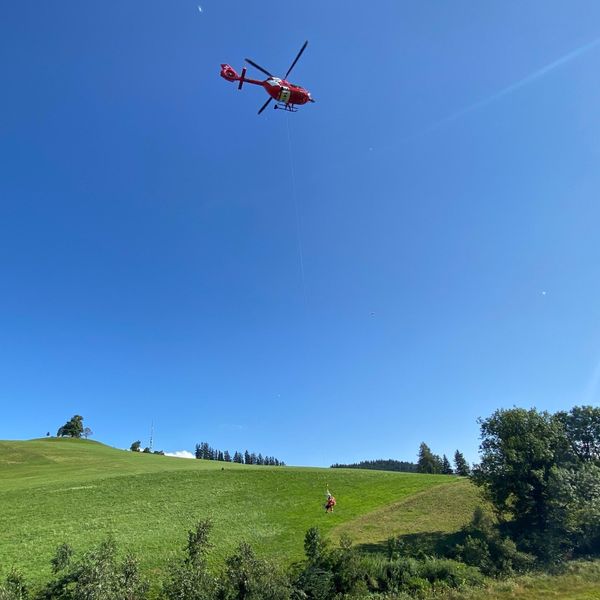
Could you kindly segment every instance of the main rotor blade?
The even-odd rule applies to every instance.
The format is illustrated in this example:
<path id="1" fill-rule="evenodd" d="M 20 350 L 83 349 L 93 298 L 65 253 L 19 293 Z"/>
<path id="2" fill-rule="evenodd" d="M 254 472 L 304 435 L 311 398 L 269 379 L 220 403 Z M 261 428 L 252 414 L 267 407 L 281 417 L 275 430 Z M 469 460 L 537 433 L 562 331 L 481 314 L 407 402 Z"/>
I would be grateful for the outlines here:
<path id="1" fill-rule="evenodd" d="M 253 61 L 247 58 L 244 60 L 254 67 L 265 74 L 270 77 L 273 77 L 273 75 L 259 65 Z"/>
<path id="2" fill-rule="evenodd" d="M 260 109 L 258 112 L 258 116 L 259 115 L 266 109 L 269 104 L 273 99 L 271 96 Z"/>
<path id="3" fill-rule="evenodd" d="M 294 67 L 307 46 L 308 42 L 309 41 L 305 41 L 304 45 L 303 45 L 292 64 L 283 79 L 287 79 L 287 78 Z"/>

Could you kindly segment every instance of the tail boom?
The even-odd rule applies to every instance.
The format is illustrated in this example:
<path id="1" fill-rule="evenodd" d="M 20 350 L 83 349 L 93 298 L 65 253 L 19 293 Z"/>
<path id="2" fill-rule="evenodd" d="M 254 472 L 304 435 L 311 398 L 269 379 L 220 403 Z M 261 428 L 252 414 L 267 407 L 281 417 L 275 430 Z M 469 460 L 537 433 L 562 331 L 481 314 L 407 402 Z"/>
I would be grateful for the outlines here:
<path id="1" fill-rule="evenodd" d="M 220 76 L 228 81 L 232 82 L 239 81 L 238 89 L 241 89 L 244 83 L 248 83 L 263 86 L 263 81 L 247 78 L 245 76 L 246 72 L 246 68 L 244 67 L 240 76 L 230 65 L 226 64 L 222 64 L 221 67 Z"/>

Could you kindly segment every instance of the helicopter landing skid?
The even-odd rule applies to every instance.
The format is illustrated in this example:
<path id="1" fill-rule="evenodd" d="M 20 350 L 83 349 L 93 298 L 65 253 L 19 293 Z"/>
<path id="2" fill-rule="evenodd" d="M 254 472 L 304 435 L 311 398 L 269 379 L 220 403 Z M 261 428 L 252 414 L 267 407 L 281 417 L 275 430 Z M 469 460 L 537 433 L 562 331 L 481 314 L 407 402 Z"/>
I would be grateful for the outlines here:
<path id="1" fill-rule="evenodd" d="M 297 112 L 298 110 L 295 106 L 291 104 L 281 103 L 277 103 L 274 107 L 274 109 L 279 109 L 284 110 L 288 112 Z"/>

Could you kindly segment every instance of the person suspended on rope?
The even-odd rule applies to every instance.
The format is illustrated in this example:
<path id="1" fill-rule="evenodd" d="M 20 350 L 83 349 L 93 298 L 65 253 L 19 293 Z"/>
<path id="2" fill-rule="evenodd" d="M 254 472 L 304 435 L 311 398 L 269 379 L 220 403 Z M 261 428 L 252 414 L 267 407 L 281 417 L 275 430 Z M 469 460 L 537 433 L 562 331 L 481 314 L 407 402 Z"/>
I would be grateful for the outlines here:
<path id="1" fill-rule="evenodd" d="M 327 500 L 324 507 L 327 513 L 332 512 L 336 504 L 336 500 L 334 496 L 331 494 L 329 490 L 327 490 Z"/>

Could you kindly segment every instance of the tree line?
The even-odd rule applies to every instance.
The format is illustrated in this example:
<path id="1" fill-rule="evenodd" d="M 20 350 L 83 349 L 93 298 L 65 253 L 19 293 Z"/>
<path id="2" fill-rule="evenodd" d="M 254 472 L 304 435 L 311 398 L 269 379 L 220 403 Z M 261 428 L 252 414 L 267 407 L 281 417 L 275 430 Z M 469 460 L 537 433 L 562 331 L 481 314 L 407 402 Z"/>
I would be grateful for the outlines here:
<path id="1" fill-rule="evenodd" d="M 343 464 L 338 463 L 332 464 L 330 468 L 339 468 L 362 469 L 379 470 L 403 472 L 417 472 L 417 464 L 406 461 L 402 461 L 391 459 L 377 459 L 375 460 L 369 460 L 361 461 L 357 463 Z"/>
<path id="2" fill-rule="evenodd" d="M 454 455 L 454 468 L 445 454 L 441 457 L 433 453 L 427 444 L 422 442 L 419 449 L 417 463 L 388 459 L 367 460 L 356 463 L 346 464 L 337 463 L 332 464 L 330 468 L 344 468 L 363 469 L 380 470 L 404 472 L 414 472 L 428 474 L 453 474 L 466 477 L 470 475 L 471 471 L 468 463 L 461 452 L 457 449 Z"/>
<path id="3" fill-rule="evenodd" d="M 434 454 L 426 443 L 422 442 L 419 448 L 417 464 L 417 472 L 428 474 L 445 474 L 449 475 L 454 474 L 465 477 L 471 475 L 471 469 L 463 454 L 458 450 L 455 451 L 454 458 L 454 469 L 445 453 L 441 456 Z"/>
<path id="4" fill-rule="evenodd" d="M 260 453 L 250 452 L 246 449 L 244 453 L 237 451 L 232 454 L 227 450 L 223 451 L 213 448 L 206 442 L 202 442 L 195 445 L 195 457 L 198 459 L 210 460 L 233 463 L 252 465 L 285 466 L 285 462 L 271 456 L 266 455 L 264 456 Z"/>

